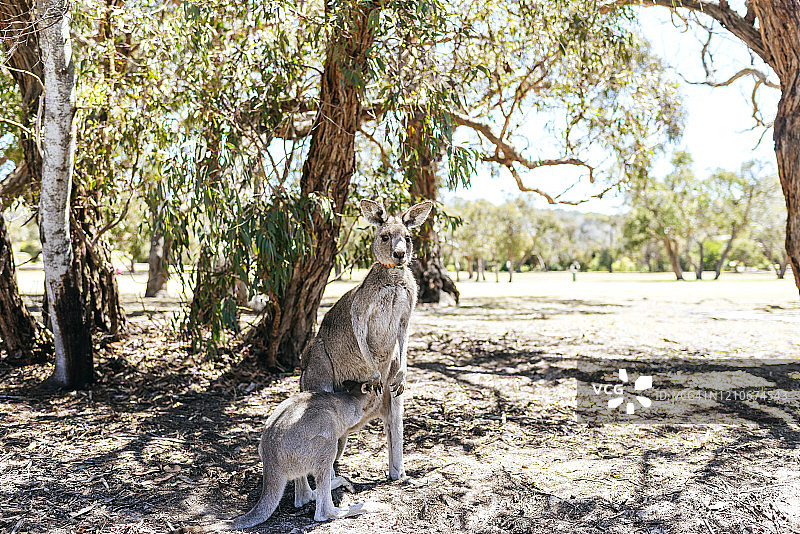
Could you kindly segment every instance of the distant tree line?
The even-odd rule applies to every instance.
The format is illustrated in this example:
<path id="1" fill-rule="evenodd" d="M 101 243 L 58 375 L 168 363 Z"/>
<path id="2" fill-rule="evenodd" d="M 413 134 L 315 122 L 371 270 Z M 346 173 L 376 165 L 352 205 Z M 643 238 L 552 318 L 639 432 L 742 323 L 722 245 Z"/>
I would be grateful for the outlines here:
<path id="1" fill-rule="evenodd" d="M 484 200 L 468 201 L 458 200 L 448 207 L 448 211 L 461 217 L 464 222 L 447 235 L 444 258 L 460 281 L 465 270 L 467 279 L 483 280 L 488 269 L 498 281 L 500 271 L 507 272 L 508 281 L 513 280 L 513 273 L 525 270 L 566 270 L 576 260 L 584 271 L 672 271 L 680 280 L 688 270 L 699 280 L 705 271 L 712 271 L 717 279 L 723 272 L 745 269 L 774 269 L 778 278 L 783 278 L 789 260 L 782 245 L 785 238 L 785 208 L 775 176 L 767 174 L 754 162 L 745 163 L 738 172 L 719 170 L 704 179 L 697 178 L 690 169 L 691 157 L 682 151 L 673 158 L 674 170 L 661 180 L 651 176 L 632 186 L 627 193 L 626 211 L 613 215 L 536 208 L 532 202 L 521 198 L 496 206 Z"/>

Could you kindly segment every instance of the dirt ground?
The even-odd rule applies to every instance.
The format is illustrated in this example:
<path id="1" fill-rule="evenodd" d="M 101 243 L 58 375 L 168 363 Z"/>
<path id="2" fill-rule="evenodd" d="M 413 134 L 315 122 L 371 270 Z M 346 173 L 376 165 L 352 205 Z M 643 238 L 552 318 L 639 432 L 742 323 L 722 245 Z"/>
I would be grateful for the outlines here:
<path id="1" fill-rule="evenodd" d="M 293 509 L 291 483 L 276 514 L 256 531 L 336 533 L 350 532 L 601 533 L 800 533 L 800 411 L 796 399 L 771 403 L 766 409 L 740 403 L 722 407 L 726 417 L 723 423 L 600 424 L 576 421 L 576 386 L 582 361 L 591 359 L 713 362 L 725 359 L 800 358 L 800 305 L 791 280 L 776 281 L 768 274 L 726 275 L 718 282 L 674 282 L 666 275 L 580 273 L 574 284 L 566 272 L 519 275 L 514 282 L 461 282 L 462 299 L 459 307 L 418 307 L 411 329 L 405 423 L 406 468 L 412 481 L 387 483 L 385 446 L 380 423 L 375 421 L 355 436 L 337 470 L 355 484 L 355 494 L 336 489 L 333 500 L 344 505 L 367 501 L 388 504 L 390 511 L 322 524 L 313 522 L 314 503 Z M 298 375 L 266 376 L 250 359 L 231 353 L 212 363 L 189 355 L 176 336 L 168 312 L 179 307 L 175 298 L 142 301 L 142 274 L 119 277 L 131 323 L 131 336 L 100 349 L 97 359 L 98 382 L 94 390 L 49 397 L 32 393 L 32 387 L 50 373 L 49 365 L 16 369 L 0 364 L 0 529 L 7 533 L 171 533 L 243 513 L 258 499 L 261 485 L 257 443 L 265 419 L 279 402 L 298 389 Z M 321 313 L 356 282 L 330 283 Z M 41 287 L 33 274 L 21 282 L 23 288 Z M 800 382 L 797 372 L 784 380 Z"/>

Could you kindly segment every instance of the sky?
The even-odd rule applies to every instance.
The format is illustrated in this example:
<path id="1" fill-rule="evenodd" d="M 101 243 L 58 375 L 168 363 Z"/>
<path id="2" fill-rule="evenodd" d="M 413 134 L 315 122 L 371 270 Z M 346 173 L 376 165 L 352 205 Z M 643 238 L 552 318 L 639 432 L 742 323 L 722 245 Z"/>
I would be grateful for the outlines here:
<path id="1" fill-rule="evenodd" d="M 770 172 L 774 172 L 775 160 L 772 129 L 754 128 L 753 109 L 750 99 L 753 86 L 752 78 L 742 78 L 729 87 L 712 87 L 687 83 L 703 81 L 705 77 L 700 58 L 702 45 L 707 34 L 699 29 L 676 28 L 670 18 L 669 10 L 658 7 L 638 8 L 637 16 L 642 33 L 650 43 L 652 51 L 668 63 L 680 84 L 686 120 L 683 136 L 673 149 L 689 151 L 694 160 L 694 171 L 700 178 L 720 168 L 735 171 L 745 162 L 754 159 L 765 163 Z M 536 195 L 519 191 L 514 180 L 507 171 L 501 170 L 495 177 L 484 171 L 473 177 L 470 189 L 446 194 L 445 201 L 458 197 L 471 200 L 482 199 L 498 204 L 521 195 Z M 750 66 L 751 58 L 746 48 L 740 41 L 717 26 L 718 33 L 712 42 L 713 65 L 716 71 L 712 76 L 715 81 L 725 80 L 742 68 Z M 555 206 L 587 212 L 616 213 L 623 209 L 622 198 L 609 193 L 603 199 L 593 200 L 577 206 Z M 762 86 L 759 92 L 759 105 L 766 122 L 771 122 L 780 91 Z M 671 153 L 667 153 L 656 162 L 652 173 L 661 177 L 669 172 Z M 772 81 L 776 81 L 774 74 L 765 66 L 756 63 L 756 67 L 769 74 Z M 549 205 L 542 199 L 536 199 L 537 206 L 544 208 Z"/>

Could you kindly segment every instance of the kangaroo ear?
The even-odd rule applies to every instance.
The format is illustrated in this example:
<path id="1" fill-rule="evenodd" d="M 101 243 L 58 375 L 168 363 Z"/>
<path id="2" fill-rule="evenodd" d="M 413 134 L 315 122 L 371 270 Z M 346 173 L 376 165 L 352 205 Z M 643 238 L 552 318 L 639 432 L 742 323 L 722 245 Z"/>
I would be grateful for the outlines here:
<path id="1" fill-rule="evenodd" d="M 422 225 L 427 219 L 430 214 L 433 204 L 429 199 L 413 206 L 401 215 L 401 219 L 408 228 L 416 227 Z"/>
<path id="2" fill-rule="evenodd" d="M 371 224 L 377 226 L 383 225 L 387 219 L 385 208 L 380 203 L 367 199 L 362 199 L 360 203 L 362 214 L 367 221 Z"/>

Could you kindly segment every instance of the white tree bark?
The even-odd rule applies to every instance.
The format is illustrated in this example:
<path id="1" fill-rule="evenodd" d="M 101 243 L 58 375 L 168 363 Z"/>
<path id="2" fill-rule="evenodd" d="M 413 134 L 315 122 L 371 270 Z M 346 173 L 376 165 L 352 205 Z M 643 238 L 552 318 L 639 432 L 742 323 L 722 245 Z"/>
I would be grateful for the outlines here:
<path id="1" fill-rule="evenodd" d="M 77 280 L 78 274 L 74 265 L 70 238 L 69 207 L 74 162 L 76 101 L 74 81 L 74 67 L 69 33 L 70 23 L 68 0 L 37 0 L 37 21 L 44 74 L 44 114 L 42 124 L 42 178 L 40 202 L 40 226 L 45 274 L 45 285 L 54 338 L 55 370 L 49 382 L 54 387 L 81 387 L 92 381 L 92 351 L 91 338 Z"/>

